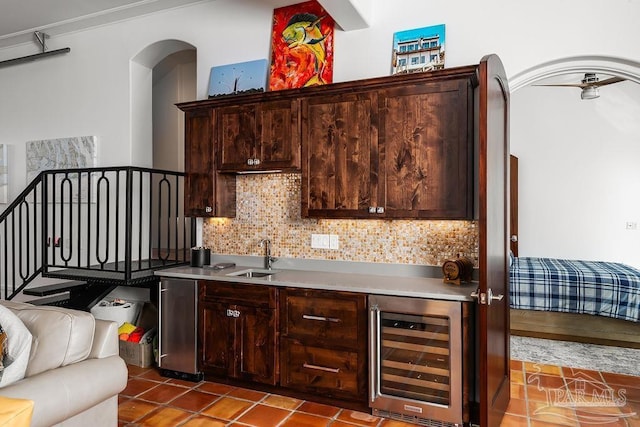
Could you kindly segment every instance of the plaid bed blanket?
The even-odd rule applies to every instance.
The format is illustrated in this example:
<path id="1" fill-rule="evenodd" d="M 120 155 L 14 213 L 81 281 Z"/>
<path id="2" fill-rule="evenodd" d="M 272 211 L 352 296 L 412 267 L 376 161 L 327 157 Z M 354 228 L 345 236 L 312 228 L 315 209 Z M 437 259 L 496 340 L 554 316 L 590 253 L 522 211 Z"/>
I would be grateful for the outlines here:
<path id="1" fill-rule="evenodd" d="M 521 309 L 553 311 L 589 314 L 640 322 L 640 270 L 619 263 L 543 258 L 515 257 L 510 269 L 510 304 L 512 308 Z"/>

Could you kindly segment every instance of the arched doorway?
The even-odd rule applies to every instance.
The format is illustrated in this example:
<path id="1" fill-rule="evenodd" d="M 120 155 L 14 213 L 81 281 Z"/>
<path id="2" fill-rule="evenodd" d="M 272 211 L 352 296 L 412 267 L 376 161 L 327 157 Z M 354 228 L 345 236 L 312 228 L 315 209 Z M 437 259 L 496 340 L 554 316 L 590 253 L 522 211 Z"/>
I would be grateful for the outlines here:
<path id="1" fill-rule="evenodd" d="M 132 165 L 177 170 L 183 170 L 183 137 L 184 133 L 183 114 L 172 104 L 195 99 L 196 93 L 196 50 L 193 45 L 179 40 L 163 40 L 147 46 L 131 59 L 130 77 L 131 89 L 131 152 Z M 168 163 L 167 158 L 171 158 L 173 163 Z M 155 149 L 156 140 L 159 146 Z"/>

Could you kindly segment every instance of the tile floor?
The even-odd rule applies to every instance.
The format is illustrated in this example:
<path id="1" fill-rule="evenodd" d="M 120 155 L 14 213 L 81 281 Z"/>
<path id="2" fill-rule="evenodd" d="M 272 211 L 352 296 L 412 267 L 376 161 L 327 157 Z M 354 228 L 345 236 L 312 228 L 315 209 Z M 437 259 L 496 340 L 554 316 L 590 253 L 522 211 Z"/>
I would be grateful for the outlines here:
<path id="1" fill-rule="evenodd" d="M 297 399 L 209 382 L 194 383 L 161 377 L 154 368 L 145 369 L 129 365 L 129 383 L 119 397 L 119 426 L 136 427 L 200 427 L 244 426 L 263 427 L 409 427 L 413 424 L 378 418 L 367 414 Z M 640 427 L 640 378 L 631 376 L 511 360 L 511 402 L 501 426 L 516 427 L 552 427 L 561 426 L 584 427 L 616 427 L 620 426 Z"/>

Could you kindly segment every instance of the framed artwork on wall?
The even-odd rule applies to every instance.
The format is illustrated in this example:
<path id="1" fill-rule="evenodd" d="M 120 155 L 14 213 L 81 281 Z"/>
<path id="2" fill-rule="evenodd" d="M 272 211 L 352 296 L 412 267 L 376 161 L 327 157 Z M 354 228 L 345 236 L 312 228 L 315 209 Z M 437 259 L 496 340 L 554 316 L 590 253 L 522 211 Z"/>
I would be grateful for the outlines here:
<path id="1" fill-rule="evenodd" d="M 444 68 L 445 62 L 445 24 L 431 26 L 396 32 L 393 37 L 392 74 L 400 74 L 435 70 Z"/>
<path id="2" fill-rule="evenodd" d="M 322 85 L 333 82 L 333 38 L 335 25 L 333 19 L 316 0 L 313 0 L 280 8 L 274 9 L 271 45 L 271 57 L 269 85 L 269 90 L 277 90 Z"/>
<path id="3" fill-rule="evenodd" d="M 267 59 L 260 59 L 251 61 L 212 67 L 210 73 L 209 90 L 208 94 L 209 98 L 223 95 L 244 93 L 265 92 L 267 77 Z"/>

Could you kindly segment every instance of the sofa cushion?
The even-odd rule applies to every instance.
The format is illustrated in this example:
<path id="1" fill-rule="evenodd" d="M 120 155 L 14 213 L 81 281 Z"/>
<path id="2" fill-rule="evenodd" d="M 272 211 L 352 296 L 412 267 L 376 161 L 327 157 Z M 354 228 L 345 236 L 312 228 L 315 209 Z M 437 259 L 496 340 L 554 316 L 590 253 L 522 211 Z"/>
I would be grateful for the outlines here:
<path id="1" fill-rule="evenodd" d="M 2 357 L 2 368 L 0 371 L 0 388 L 18 381 L 24 377 L 29 359 L 30 350 L 32 343 L 32 336 L 21 320 L 12 311 L 5 307 L 0 306 L 0 328 L 3 332 Z"/>
<path id="2" fill-rule="evenodd" d="M 15 303 L 3 301 L 4 305 L 13 311 L 22 321 L 33 336 L 29 361 L 26 377 L 32 376 L 45 371 L 77 362 L 86 359 L 90 353 L 92 346 L 95 327 L 95 318 L 89 313 L 81 311 L 51 306 L 36 306 L 24 303 Z"/>

